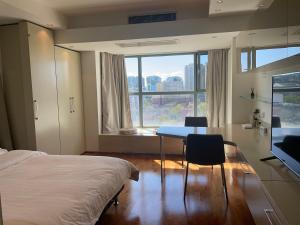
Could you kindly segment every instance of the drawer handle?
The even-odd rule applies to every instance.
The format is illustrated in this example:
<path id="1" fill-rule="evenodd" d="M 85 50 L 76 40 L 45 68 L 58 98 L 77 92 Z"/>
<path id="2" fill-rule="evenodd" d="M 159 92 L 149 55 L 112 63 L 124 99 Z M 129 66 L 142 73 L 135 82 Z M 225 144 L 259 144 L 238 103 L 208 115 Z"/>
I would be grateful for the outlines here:
<path id="1" fill-rule="evenodd" d="M 274 211 L 273 209 L 264 209 L 264 211 L 270 224 L 273 225 L 282 225 L 282 224 L 279 219 L 277 215 Z"/>

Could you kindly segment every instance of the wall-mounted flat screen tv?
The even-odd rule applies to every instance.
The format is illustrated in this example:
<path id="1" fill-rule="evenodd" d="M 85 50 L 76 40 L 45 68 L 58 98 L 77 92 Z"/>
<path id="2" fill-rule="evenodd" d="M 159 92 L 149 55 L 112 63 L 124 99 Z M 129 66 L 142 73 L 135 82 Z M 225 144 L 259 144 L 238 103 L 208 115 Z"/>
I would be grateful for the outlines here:
<path id="1" fill-rule="evenodd" d="M 300 72 L 294 72 L 292 73 L 282 74 L 273 76 L 272 79 L 273 86 L 272 91 L 272 148 L 272 153 L 297 175 L 300 176 Z"/>

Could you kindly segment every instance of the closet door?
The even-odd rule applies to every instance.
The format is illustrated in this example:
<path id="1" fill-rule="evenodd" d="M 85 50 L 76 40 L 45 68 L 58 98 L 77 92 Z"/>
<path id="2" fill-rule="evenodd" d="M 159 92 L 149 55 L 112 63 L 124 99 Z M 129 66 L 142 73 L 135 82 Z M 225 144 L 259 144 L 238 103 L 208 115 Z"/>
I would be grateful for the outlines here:
<path id="1" fill-rule="evenodd" d="M 25 23 L 22 25 L 26 26 L 28 34 L 28 47 L 30 62 L 30 67 L 32 90 L 33 100 L 34 116 L 36 136 L 36 142 L 37 150 L 45 151 L 50 154 L 60 154 L 59 126 L 58 115 L 57 92 L 54 56 L 54 48 L 53 33 L 49 30 L 39 26 L 29 23 Z"/>
<path id="2" fill-rule="evenodd" d="M 80 154 L 84 152 L 84 121 L 83 114 L 82 91 L 81 66 L 80 61 L 80 54 L 77 52 L 69 50 L 59 47 L 55 47 L 55 52 L 56 70 L 58 85 L 58 92 L 59 114 L 60 127 L 61 147 L 61 154 Z"/>

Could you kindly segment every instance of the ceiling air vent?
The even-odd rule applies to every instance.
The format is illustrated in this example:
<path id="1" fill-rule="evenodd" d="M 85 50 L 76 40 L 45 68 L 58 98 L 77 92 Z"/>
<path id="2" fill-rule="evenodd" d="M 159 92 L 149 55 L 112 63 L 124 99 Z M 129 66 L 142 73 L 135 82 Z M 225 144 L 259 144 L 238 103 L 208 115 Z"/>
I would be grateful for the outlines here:
<path id="1" fill-rule="evenodd" d="M 145 15 L 133 16 L 129 16 L 128 21 L 129 24 L 134 24 L 147 23 L 160 22 L 171 21 L 175 21 L 176 19 L 176 13 L 172 12 L 174 13 L 163 13 L 157 14 Z"/>
<path id="2" fill-rule="evenodd" d="M 116 45 L 123 48 L 134 47 L 140 47 L 155 46 L 170 45 L 174 45 L 178 43 L 178 41 L 177 39 L 174 39 L 170 40 L 166 40 L 148 41 L 135 42 L 121 43 L 116 43 Z"/>

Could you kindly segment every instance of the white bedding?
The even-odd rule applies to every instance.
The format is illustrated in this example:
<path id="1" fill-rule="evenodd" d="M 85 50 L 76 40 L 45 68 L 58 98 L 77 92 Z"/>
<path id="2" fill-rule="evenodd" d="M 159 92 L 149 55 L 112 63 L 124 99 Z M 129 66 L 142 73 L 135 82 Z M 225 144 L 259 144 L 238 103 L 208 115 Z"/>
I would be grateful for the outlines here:
<path id="1" fill-rule="evenodd" d="M 138 180 L 138 171 L 130 162 L 116 158 L 93 156 L 56 156 L 50 155 L 40 152 L 20 150 L 16 150 L 0 155 L 0 190 L 2 202 L 2 209 L 4 225 L 92 225 L 96 223 L 101 213 L 106 205 L 125 183 L 128 178 Z"/>

